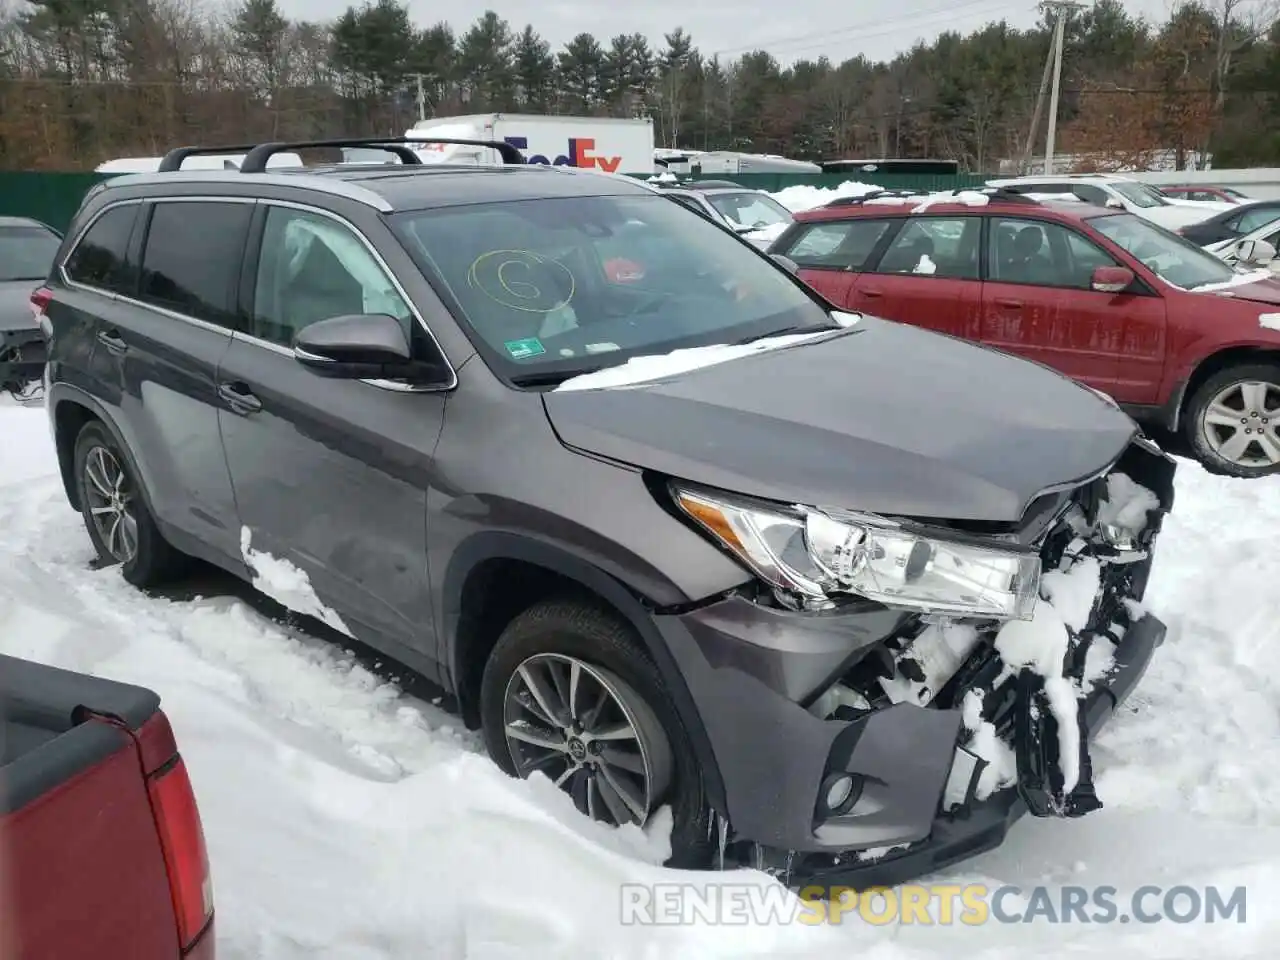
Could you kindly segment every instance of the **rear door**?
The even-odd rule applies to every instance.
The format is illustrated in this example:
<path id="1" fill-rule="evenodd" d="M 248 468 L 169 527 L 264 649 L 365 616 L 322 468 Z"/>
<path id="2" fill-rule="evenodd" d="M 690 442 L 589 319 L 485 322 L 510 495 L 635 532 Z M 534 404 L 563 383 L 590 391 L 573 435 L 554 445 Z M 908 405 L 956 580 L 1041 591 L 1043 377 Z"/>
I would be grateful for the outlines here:
<path id="1" fill-rule="evenodd" d="M 295 361 L 291 346 L 297 333 L 314 322 L 345 314 L 383 313 L 399 318 L 412 342 L 430 335 L 371 243 L 352 223 L 326 210 L 263 201 L 242 282 L 247 328 L 236 335 L 219 368 L 220 426 L 239 511 L 243 556 L 260 590 L 293 610 L 320 619 L 338 631 L 377 643 L 388 640 L 408 647 L 414 666 L 428 672 L 435 651 L 426 563 L 426 495 L 433 468 L 432 454 L 443 424 L 446 395 L 395 383 L 329 379 L 315 374 Z M 303 588 L 272 576 L 273 560 L 286 560 L 306 576 Z"/>
<path id="2" fill-rule="evenodd" d="M 852 306 L 849 296 L 856 274 L 881 251 L 900 221 L 892 218 L 859 218 L 804 222 L 784 247 L 773 251 L 790 259 L 799 266 L 799 276 L 814 289 L 833 303 L 846 309 Z"/>
<path id="3" fill-rule="evenodd" d="M 979 262 L 982 222 L 979 216 L 941 215 L 910 217 L 885 250 L 854 281 L 849 301 L 853 309 L 959 337 L 973 338 L 977 332 L 981 301 L 981 287 Z"/>
<path id="4" fill-rule="evenodd" d="M 93 392 L 106 406 L 140 468 L 158 519 L 188 537 L 177 546 L 200 553 L 201 544 L 233 557 L 236 553 L 235 507 L 218 432 L 214 370 L 228 346 L 235 319 L 235 291 L 253 206 L 251 200 L 183 198 L 144 201 L 126 265 L 121 266 L 111 300 L 96 300 L 97 318 L 92 356 Z M 101 275 L 92 265 L 104 252 L 91 245 L 98 225 L 122 233 L 127 222 L 122 208 L 108 208 L 66 265 L 73 282 Z M 119 209 L 119 223 L 107 221 Z"/>
<path id="5" fill-rule="evenodd" d="M 1165 311 L 1163 299 L 1137 282 L 1127 291 L 1116 295 L 1092 290 L 1092 273 L 1100 266 L 1125 266 L 1091 239 L 1062 223 L 1007 216 L 990 218 L 980 337 L 985 344 L 1046 364 L 1079 381 L 1111 395 L 1121 402 L 1147 402 L 1138 383 L 1122 375 L 1122 358 L 1140 345 L 1142 354 L 1159 366 L 1165 353 Z"/>

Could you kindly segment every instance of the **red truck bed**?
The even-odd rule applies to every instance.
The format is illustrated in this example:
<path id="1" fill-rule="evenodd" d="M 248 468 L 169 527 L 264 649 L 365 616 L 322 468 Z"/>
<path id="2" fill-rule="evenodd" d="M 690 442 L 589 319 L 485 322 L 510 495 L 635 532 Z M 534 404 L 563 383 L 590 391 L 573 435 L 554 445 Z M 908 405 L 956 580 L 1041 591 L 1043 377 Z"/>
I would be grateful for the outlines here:
<path id="1" fill-rule="evenodd" d="M 88 956 L 101 960 L 211 960 L 214 956 L 212 895 L 202 828 L 187 773 L 157 695 L 150 691 L 0 655 L 0 960 L 69 960 Z"/>

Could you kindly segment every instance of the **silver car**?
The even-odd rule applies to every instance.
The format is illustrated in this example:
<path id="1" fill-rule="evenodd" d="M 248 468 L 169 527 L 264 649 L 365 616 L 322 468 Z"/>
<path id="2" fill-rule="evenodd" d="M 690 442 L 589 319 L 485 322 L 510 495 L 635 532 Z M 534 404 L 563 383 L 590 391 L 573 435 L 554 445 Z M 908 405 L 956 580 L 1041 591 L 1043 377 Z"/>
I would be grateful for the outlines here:
<path id="1" fill-rule="evenodd" d="M 21 392 L 27 384 L 40 380 L 45 360 L 45 343 L 31 306 L 31 295 L 48 277 L 62 237 L 50 227 L 34 219 L 0 216 L 0 389 Z"/>
<path id="2" fill-rule="evenodd" d="M 682 182 L 669 185 L 660 181 L 656 183 L 662 193 L 674 200 L 728 227 L 762 249 L 766 248 L 792 224 L 793 218 L 791 211 L 763 191 L 748 189 L 730 181 L 707 180 Z"/>

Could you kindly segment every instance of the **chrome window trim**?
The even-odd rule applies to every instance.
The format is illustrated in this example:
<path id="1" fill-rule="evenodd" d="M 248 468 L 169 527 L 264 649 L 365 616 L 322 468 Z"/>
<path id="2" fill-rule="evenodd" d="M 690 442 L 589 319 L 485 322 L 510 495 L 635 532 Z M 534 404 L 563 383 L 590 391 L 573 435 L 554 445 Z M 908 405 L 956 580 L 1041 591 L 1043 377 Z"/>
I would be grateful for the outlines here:
<path id="1" fill-rule="evenodd" d="M 89 231 L 107 212 L 120 206 L 170 202 L 225 202 L 272 205 L 328 217 L 354 233 L 388 277 L 415 319 L 431 339 L 450 372 L 448 383 L 436 385 L 415 385 L 393 380 L 367 379 L 358 381 L 390 392 L 435 393 L 452 391 L 458 384 L 457 373 L 434 334 L 385 260 L 368 239 L 354 224 L 340 215 L 316 206 L 292 201 L 246 197 L 196 196 L 177 195 L 161 197 L 128 198 L 107 203 L 79 230 L 58 267 L 60 278 L 68 287 L 97 294 L 116 301 L 147 309 L 167 317 L 187 322 L 206 330 L 227 334 L 233 339 L 264 347 L 294 359 L 293 350 L 255 336 L 106 289 L 72 280 L 65 266 Z"/>

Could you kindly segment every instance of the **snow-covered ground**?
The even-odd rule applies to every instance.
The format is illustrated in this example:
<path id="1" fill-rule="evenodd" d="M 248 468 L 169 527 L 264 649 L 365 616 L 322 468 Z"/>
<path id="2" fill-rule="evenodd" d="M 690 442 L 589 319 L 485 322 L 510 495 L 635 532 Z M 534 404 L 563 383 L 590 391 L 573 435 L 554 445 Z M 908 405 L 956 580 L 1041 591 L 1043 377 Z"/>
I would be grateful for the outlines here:
<path id="1" fill-rule="evenodd" d="M 1109 884 L 1123 892 L 1144 884 L 1248 886 L 1248 923 L 1133 925 L 870 925 L 855 917 L 838 926 L 630 926 L 620 923 L 620 885 L 690 879 L 661 867 L 665 838 L 610 830 L 585 821 L 551 785 L 510 781 L 495 769 L 454 719 L 386 682 L 336 647 L 286 630 L 234 599 L 179 602 L 150 598 L 126 586 L 114 570 L 92 571 L 89 539 L 62 495 L 43 409 L 3 406 L 0 417 L 0 651 L 151 687 L 160 693 L 190 767 L 209 838 L 222 960 L 420 960 L 424 958 L 567 958 L 858 957 L 864 960 L 1021 960 L 1026 957 L 1271 958 L 1280 926 L 1280 686 L 1280 594 L 1280 481 L 1221 481 L 1186 463 L 1147 602 L 1170 625 L 1170 636 L 1134 699 L 1094 747 L 1097 786 L 1107 808 L 1078 821 L 1022 820 L 1001 849 L 963 865 L 939 881 L 1020 885 Z M 761 873 L 742 871 L 698 876 L 698 883 L 775 884 Z"/>

